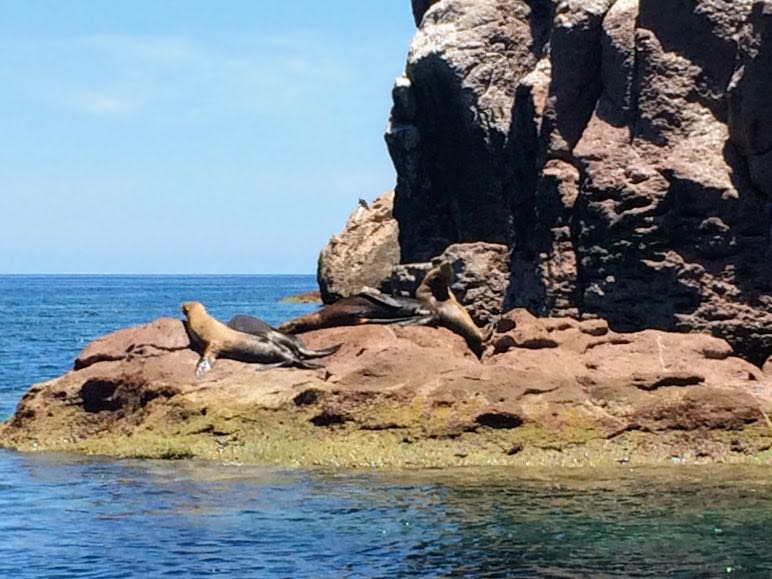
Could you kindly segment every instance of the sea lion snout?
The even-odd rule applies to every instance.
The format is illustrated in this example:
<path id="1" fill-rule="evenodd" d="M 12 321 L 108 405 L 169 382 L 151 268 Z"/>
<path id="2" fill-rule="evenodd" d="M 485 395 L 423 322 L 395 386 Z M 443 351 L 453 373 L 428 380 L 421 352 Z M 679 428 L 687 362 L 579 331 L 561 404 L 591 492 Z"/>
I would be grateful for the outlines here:
<path id="1" fill-rule="evenodd" d="M 189 316 L 190 312 L 196 309 L 203 309 L 203 305 L 199 302 L 193 301 L 189 301 L 181 304 L 181 311 L 185 316 Z"/>

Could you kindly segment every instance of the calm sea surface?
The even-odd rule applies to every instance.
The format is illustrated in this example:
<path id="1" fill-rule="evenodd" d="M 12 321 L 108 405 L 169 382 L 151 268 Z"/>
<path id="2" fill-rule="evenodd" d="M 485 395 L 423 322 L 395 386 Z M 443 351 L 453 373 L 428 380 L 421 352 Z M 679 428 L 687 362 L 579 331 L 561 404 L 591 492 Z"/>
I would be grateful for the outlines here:
<path id="1" fill-rule="evenodd" d="M 482 577 L 533 576 L 772 577 L 772 473 L 769 469 L 720 467 L 556 472 L 498 469 L 406 472 L 285 470 L 213 463 L 110 460 L 67 455 L 25 455 L 0 450 L 0 577 Z M 313 276 L 72 276 L 0 276 L 0 355 L 3 371 L 0 381 L 0 416 L 9 416 L 22 393 L 31 384 L 69 370 L 75 355 L 90 340 L 109 331 L 166 315 L 178 316 L 179 303 L 189 299 L 202 300 L 216 317 L 227 318 L 236 313 L 251 313 L 274 323 L 309 310 L 314 306 L 279 304 L 280 297 L 313 289 Z"/>

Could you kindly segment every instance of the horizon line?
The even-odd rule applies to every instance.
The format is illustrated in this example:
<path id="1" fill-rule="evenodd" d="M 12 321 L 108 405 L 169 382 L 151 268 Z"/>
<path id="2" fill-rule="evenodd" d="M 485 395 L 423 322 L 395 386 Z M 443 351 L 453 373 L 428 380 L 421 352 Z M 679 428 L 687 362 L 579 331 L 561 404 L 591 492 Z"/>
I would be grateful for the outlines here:
<path id="1" fill-rule="evenodd" d="M 73 277 L 78 276 L 113 276 L 117 277 L 124 276 L 145 276 L 149 277 L 153 276 L 162 277 L 180 276 L 197 277 L 211 277 L 222 276 L 239 277 L 260 276 L 264 277 L 299 276 L 316 276 L 316 273 L 188 273 L 184 272 L 170 273 L 152 273 L 130 272 L 95 273 L 73 272 L 58 272 L 54 273 L 46 272 L 30 272 L 24 273 L 0 272 L 0 277 L 12 277 L 69 276 Z"/>

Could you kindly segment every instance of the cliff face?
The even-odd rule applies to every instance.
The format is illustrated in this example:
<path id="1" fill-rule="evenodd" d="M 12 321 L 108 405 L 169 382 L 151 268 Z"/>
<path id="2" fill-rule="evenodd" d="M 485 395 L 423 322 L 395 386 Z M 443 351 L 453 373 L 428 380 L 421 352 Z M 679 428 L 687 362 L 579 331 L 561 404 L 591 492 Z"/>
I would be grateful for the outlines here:
<path id="1" fill-rule="evenodd" d="M 399 222 L 402 262 L 421 261 L 441 253 L 451 243 L 474 241 L 506 243 L 511 248 L 510 281 L 505 307 L 524 307 L 540 315 L 602 316 L 621 332 L 649 328 L 707 331 L 727 339 L 739 353 L 760 365 L 772 352 L 772 100 L 772 3 L 768 0 L 594 0 L 590 1 L 508 0 L 445 0 L 412 3 L 419 28 L 410 50 L 405 75 L 397 80 L 393 93 L 394 105 L 386 138 L 398 175 L 393 214 Z"/>

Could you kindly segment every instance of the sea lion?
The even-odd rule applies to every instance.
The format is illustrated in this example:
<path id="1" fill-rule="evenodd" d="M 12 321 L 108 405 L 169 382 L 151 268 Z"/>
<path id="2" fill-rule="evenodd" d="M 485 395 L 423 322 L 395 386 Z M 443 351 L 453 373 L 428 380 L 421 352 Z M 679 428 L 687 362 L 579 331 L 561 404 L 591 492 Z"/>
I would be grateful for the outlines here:
<path id="1" fill-rule="evenodd" d="M 343 298 L 316 311 L 288 321 L 280 325 L 279 330 L 282 332 L 295 334 L 323 328 L 376 323 L 384 324 L 393 323 L 425 323 L 427 317 L 433 314 L 418 301 L 411 298 L 394 297 L 388 296 L 372 288 L 364 288 L 356 295 Z"/>
<path id="2" fill-rule="evenodd" d="M 208 314 L 203 304 L 196 302 L 185 302 L 181 308 L 187 319 L 187 328 L 194 340 L 199 342 L 202 349 L 201 357 L 196 367 L 195 375 L 200 378 L 214 366 L 218 357 L 229 358 L 245 362 L 258 363 L 264 368 L 292 366 L 308 369 L 320 369 L 321 365 L 305 361 L 302 355 L 278 341 L 274 341 L 265 335 L 257 335 L 241 332 L 228 327 Z"/>
<path id="3" fill-rule="evenodd" d="M 266 337 L 273 342 L 281 344 L 303 358 L 317 358 L 330 355 L 338 351 L 341 346 L 340 344 L 320 350 L 311 350 L 306 347 L 304 343 L 299 337 L 283 333 L 262 320 L 248 315 L 236 315 L 226 325 L 233 329 L 244 333 Z"/>
<path id="4" fill-rule="evenodd" d="M 443 261 L 428 272 L 416 291 L 416 299 L 436 316 L 437 323 L 464 337 L 469 347 L 479 358 L 482 354 L 484 342 L 490 337 L 490 331 L 485 332 L 475 324 L 468 312 L 458 301 L 449 287 L 452 280 L 452 268 L 448 262 Z"/>

